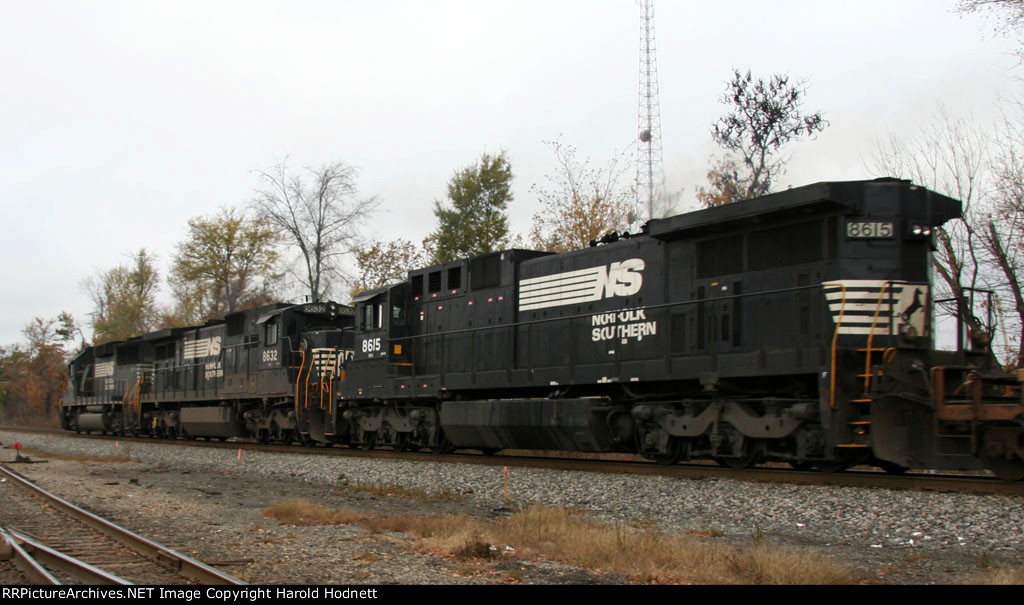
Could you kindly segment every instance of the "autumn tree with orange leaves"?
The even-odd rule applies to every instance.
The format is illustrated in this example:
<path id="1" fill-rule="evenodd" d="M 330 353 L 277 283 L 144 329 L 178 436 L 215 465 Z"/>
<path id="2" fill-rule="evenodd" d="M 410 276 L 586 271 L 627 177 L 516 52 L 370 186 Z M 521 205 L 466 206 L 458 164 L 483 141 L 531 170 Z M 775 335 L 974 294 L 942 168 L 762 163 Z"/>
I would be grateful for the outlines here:
<path id="1" fill-rule="evenodd" d="M 71 316 L 63 312 L 57 319 L 34 318 L 23 331 L 28 343 L 0 348 L 0 417 L 9 422 L 52 423 L 55 419 L 65 385 L 66 377 L 67 347 L 80 332 Z"/>
<path id="2" fill-rule="evenodd" d="M 530 190 L 537 195 L 544 209 L 534 216 L 530 240 L 537 249 L 559 253 L 584 248 L 611 231 L 621 231 L 627 229 L 631 219 L 636 189 L 625 183 L 624 177 L 631 167 L 628 161 L 623 161 L 623 156 L 617 156 L 605 167 L 591 167 L 589 159 L 577 160 L 575 147 L 555 141 L 545 143 L 555 155 L 559 170 L 553 175 L 547 175 L 548 187 L 533 185 Z"/>

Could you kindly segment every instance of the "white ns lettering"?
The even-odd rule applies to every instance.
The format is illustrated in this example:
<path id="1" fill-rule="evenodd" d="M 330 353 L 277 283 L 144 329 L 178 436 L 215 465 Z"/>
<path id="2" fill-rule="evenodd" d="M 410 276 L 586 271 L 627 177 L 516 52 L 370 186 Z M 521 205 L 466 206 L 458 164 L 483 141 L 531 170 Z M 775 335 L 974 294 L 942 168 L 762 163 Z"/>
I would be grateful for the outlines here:
<path id="1" fill-rule="evenodd" d="M 604 284 L 606 298 L 616 296 L 632 296 L 641 290 L 643 279 L 642 272 L 645 268 L 645 262 L 637 257 L 624 261 L 611 263 L 608 268 L 608 273 Z"/>

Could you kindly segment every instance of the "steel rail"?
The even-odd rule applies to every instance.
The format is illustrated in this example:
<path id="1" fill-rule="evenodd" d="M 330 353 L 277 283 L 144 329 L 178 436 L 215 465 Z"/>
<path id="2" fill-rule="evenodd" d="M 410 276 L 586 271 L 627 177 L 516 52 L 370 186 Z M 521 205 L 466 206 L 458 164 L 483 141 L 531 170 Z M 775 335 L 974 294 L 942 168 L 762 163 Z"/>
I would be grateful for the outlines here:
<path id="1" fill-rule="evenodd" d="M 19 544 L 17 540 L 6 531 L 0 527 L 0 544 L 9 552 L 15 566 L 31 583 L 42 585 L 59 585 L 60 581 L 47 570 L 37 561 Z"/>
<path id="2" fill-rule="evenodd" d="M 59 433 L 55 431 L 0 427 L 2 431 L 53 434 L 71 438 L 189 447 L 251 450 L 269 453 L 370 458 L 411 462 L 418 461 L 592 472 L 680 477 L 718 478 L 777 483 L 814 484 L 922 491 L 935 491 L 1024 496 L 1024 481 L 1008 482 L 991 477 L 950 473 L 939 474 L 911 471 L 901 476 L 872 471 L 850 470 L 838 473 L 825 473 L 759 466 L 748 469 L 727 469 L 709 462 L 694 461 L 666 466 L 639 459 L 628 461 L 602 459 L 557 457 L 540 451 L 530 455 L 508 453 L 496 456 L 473 454 L 400 453 L 392 450 L 369 450 L 339 447 L 301 447 L 277 444 L 262 445 L 250 440 L 227 442 L 153 439 L 148 437 L 110 436 Z"/>
<path id="3" fill-rule="evenodd" d="M 57 550 L 53 549 L 25 534 L 9 528 L 6 532 L 17 541 L 22 548 L 32 556 L 34 560 L 43 564 L 49 569 L 62 572 L 87 584 L 106 585 L 132 585 L 133 583 L 111 573 Z"/>
<path id="4" fill-rule="evenodd" d="M 1 465 L 0 474 L 46 499 L 52 505 L 101 533 L 120 542 L 129 548 L 183 576 L 202 584 L 216 584 L 239 585 L 245 582 L 133 532 L 72 504 L 53 494 L 37 486 L 19 474 Z"/>

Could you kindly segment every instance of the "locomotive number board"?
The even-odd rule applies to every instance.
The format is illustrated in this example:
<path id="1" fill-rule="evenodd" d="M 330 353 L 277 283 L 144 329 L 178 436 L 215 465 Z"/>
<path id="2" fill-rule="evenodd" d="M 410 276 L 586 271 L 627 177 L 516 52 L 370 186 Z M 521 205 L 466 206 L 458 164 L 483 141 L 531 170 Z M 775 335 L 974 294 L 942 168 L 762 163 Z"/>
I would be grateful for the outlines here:
<path id="1" fill-rule="evenodd" d="M 847 223 L 846 228 L 846 237 L 851 238 L 867 239 L 870 238 L 891 238 L 895 235 L 893 222 L 852 221 Z"/>

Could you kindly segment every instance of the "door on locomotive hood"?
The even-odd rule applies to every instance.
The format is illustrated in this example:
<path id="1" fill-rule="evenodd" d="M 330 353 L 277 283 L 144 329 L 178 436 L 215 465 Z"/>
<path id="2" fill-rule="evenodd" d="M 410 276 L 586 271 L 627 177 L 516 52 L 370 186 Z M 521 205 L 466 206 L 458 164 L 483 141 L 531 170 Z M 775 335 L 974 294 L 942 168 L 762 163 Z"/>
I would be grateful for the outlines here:
<path id="1" fill-rule="evenodd" d="M 696 318 L 694 348 L 698 351 L 706 351 L 712 354 L 742 349 L 743 319 L 743 234 L 738 234 L 704 241 L 696 243 L 696 254 L 697 262 L 695 274 L 693 297 L 694 302 L 692 312 Z"/>
<path id="2" fill-rule="evenodd" d="M 282 338 L 281 312 L 274 312 L 259 317 L 256 322 L 258 341 L 258 347 L 255 352 L 258 371 L 258 387 L 260 393 L 285 393 L 290 392 L 287 377 L 287 352 L 283 349 L 286 339 Z"/>

